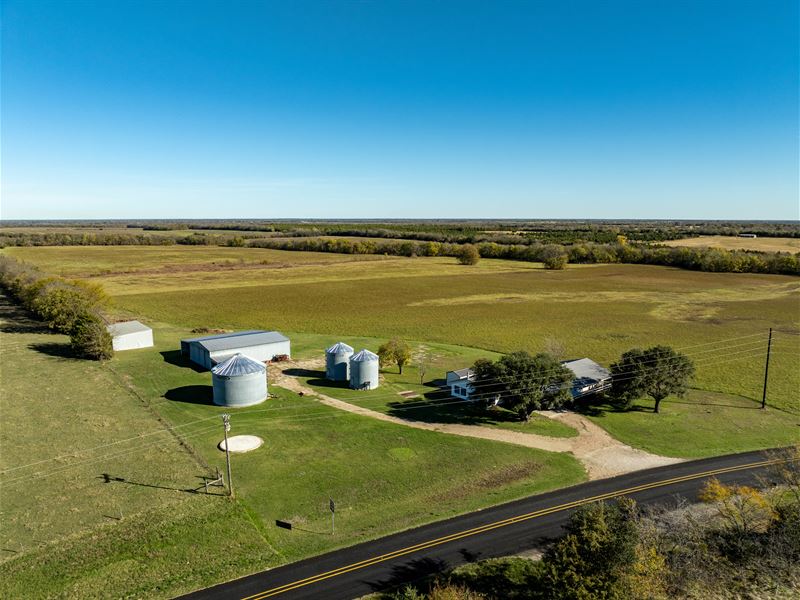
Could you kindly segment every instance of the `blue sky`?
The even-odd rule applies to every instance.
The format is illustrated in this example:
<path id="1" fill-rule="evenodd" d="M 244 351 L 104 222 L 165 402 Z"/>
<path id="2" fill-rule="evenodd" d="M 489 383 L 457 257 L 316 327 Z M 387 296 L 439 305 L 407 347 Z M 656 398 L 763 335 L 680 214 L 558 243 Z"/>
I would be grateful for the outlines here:
<path id="1" fill-rule="evenodd" d="M 796 0 L 754 1 L 374 2 L 64 2 L 4 0 L 2 6 L 2 219 L 23 218 L 625 218 L 798 219 L 798 6 Z"/>

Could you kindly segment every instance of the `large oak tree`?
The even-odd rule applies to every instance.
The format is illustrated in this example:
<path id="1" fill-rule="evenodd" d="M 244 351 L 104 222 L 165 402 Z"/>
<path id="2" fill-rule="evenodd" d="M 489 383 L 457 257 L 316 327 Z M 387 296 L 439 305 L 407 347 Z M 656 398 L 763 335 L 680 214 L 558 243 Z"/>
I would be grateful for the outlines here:
<path id="1" fill-rule="evenodd" d="M 692 361 L 685 355 L 678 352 L 667 346 L 657 346 L 644 350 L 636 348 L 624 353 L 618 362 L 611 365 L 612 381 L 611 396 L 627 404 L 646 395 L 655 399 L 654 412 L 658 414 L 661 401 L 669 395 L 684 396 L 688 388 L 688 383 L 695 371 Z"/>
<path id="2" fill-rule="evenodd" d="M 542 353 L 533 356 L 523 350 L 505 355 L 495 362 L 484 359 L 478 360 L 473 367 L 474 379 L 472 383 L 474 390 L 473 397 L 490 405 L 498 404 L 517 413 L 521 420 L 527 421 L 534 410 L 551 409 L 557 408 L 571 399 L 571 384 L 574 377 L 573 373 L 548 354 Z"/>

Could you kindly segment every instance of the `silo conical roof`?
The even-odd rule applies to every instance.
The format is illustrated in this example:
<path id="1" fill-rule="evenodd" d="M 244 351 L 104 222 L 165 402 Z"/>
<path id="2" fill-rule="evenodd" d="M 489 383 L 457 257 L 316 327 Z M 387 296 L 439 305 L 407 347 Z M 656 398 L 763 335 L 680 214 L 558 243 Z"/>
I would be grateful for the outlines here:
<path id="1" fill-rule="evenodd" d="M 348 345 L 342 342 L 338 342 L 326 350 L 326 353 L 333 354 L 343 353 L 347 352 L 351 353 L 355 350 Z"/>
<path id="2" fill-rule="evenodd" d="M 211 369 L 214 375 L 230 377 L 262 372 L 266 371 L 266 366 L 262 363 L 246 356 L 239 352 Z"/>
<path id="3" fill-rule="evenodd" d="M 378 361 L 379 359 L 378 355 L 366 349 L 364 349 L 359 352 L 351 357 L 351 362 L 361 362 Z"/>

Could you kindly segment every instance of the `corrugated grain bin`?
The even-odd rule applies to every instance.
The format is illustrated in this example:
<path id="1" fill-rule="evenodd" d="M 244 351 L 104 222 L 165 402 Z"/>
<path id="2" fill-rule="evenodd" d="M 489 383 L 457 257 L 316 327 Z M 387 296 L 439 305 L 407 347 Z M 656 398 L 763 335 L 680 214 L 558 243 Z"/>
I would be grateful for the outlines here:
<path id="1" fill-rule="evenodd" d="M 353 348 L 342 342 L 338 342 L 326 350 L 326 379 L 334 381 L 347 381 L 349 378 L 349 361 L 354 352 Z"/>
<path id="2" fill-rule="evenodd" d="M 213 399 L 214 403 L 221 406 L 238 407 L 249 406 L 263 402 L 267 397 L 267 377 L 265 365 L 242 354 L 236 354 L 212 368 Z"/>
<path id="3" fill-rule="evenodd" d="M 365 349 L 350 357 L 350 388 L 360 390 L 368 390 L 377 388 L 379 385 L 379 356 Z"/>

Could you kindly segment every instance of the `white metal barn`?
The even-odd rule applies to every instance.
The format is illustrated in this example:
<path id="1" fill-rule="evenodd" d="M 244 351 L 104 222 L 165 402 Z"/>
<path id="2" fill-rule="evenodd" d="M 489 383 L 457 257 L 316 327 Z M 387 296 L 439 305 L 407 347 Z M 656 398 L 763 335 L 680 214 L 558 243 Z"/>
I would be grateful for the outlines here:
<path id="1" fill-rule="evenodd" d="M 150 347 L 154 346 L 152 329 L 136 320 L 116 323 L 107 326 L 107 330 L 112 337 L 112 345 L 114 351 L 120 351 Z"/>
<path id="2" fill-rule="evenodd" d="M 275 331 L 252 330 L 246 331 L 220 334 L 181 340 L 181 352 L 193 362 L 208 369 L 236 354 L 242 354 L 256 361 L 264 362 L 272 360 L 277 356 L 290 356 L 290 340 L 280 333 Z"/>

